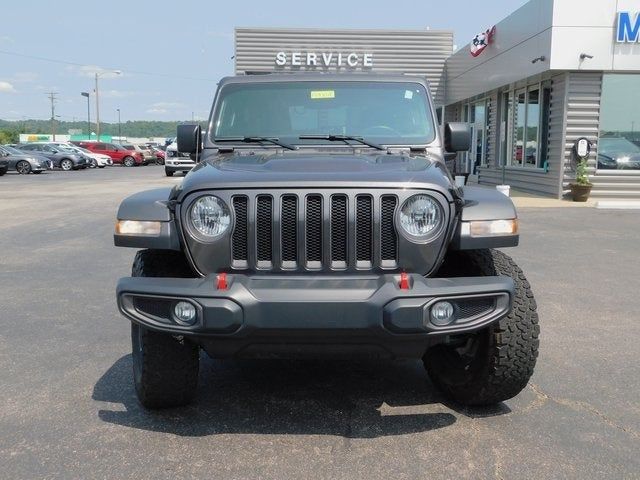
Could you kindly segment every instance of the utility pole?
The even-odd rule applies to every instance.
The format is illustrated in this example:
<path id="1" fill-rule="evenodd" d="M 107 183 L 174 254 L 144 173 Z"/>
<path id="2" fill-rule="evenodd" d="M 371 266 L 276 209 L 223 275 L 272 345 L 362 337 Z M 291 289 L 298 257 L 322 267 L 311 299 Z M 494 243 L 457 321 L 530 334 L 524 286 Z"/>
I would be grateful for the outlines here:
<path id="1" fill-rule="evenodd" d="M 50 100 L 51 104 L 51 121 L 52 141 L 56 142 L 55 141 L 56 139 L 55 116 L 55 107 L 56 95 L 58 95 L 58 92 L 48 92 L 47 95 Z"/>
<path id="2" fill-rule="evenodd" d="M 121 115 L 120 117 L 121 112 L 119 108 L 117 109 L 118 117 L 118 131 L 119 143 L 122 143 L 121 132 Z"/>

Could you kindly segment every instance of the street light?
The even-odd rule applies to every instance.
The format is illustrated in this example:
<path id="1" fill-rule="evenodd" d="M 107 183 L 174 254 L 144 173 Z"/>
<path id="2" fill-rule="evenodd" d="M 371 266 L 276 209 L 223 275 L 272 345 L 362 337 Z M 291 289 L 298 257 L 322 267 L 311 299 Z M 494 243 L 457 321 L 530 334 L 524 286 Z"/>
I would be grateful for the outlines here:
<path id="1" fill-rule="evenodd" d="M 91 138 L 90 114 L 90 93 L 88 92 L 81 92 L 81 95 L 87 98 L 87 116 L 88 136 L 88 140 L 92 139 Z"/>
<path id="2" fill-rule="evenodd" d="M 122 143 L 121 132 L 121 125 L 120 110 L 118 107 L 117 111 L 118 115 L 118 131 L 119 143 Z"/>
<path id="3" fill-rule="evenodd" d="M 109 73 L 114 73 L 119 76 L 122 72 L 119 70 L 111 70 L 113 71 L 106 70 L 108 71 L 96 72 L 95 75 L 95 84 L 96 106 L 96 128 L 97 140 L 100 141 L 100 130 L 99 107 L 99 97 L 98 78 L 102 75 Z"/>

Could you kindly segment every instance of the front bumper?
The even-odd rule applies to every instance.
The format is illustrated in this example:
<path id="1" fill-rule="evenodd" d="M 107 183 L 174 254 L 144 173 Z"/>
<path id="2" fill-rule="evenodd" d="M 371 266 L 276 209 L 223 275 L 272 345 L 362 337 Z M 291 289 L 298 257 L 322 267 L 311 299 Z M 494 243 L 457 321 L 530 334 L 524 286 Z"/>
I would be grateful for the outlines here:
<path id="1" fill-rule="evenodd" d="M 471 332 L 487 326 L 509 313 L 514 292 L 513 279 L 501 276 L 441 279 L 409 274 L 409 289 L 400 289 L 400 275 L 390 274 L 385 275 L 313 276 L 268 275 L 252 276 L 227 275 L 227 289 L 217 289 L 216 275 L 195 279 L 134 277 L 123 278 L 118 282 L 117 295 L 119 310 L 130 320 L 158 331 L 187 336 L 200 345 L 212 356 L 225 357 L 288 356 L 292 354 L 361 353 L 377 356 L 415 358 L 421 357 L 428 347 L 451 336 Z M 430 307 L 439 300 L 447 300 L 455 305 L 457 319 L 449 325 L 439 326 L 430 322 Z M 196 306 L 198 317 L 194 325 L 186 326 L 173 319 L 173 305 L 180 300 L 190 301 Z"/>
<path id="2" fill-rule="evenodd" d="M 166 161 L 164 166 L 166 171 L 173 172 L 188 172 L 195 166 L 194 162 L 187 161 L 183 162 L 177 161 Z"/>

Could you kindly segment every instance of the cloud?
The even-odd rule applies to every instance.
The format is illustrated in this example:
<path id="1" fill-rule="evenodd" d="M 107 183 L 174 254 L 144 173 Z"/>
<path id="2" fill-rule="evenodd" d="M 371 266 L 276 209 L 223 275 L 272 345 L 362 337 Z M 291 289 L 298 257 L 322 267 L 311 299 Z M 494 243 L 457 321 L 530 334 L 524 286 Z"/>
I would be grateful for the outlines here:
<path id="1" fill-rule="evenodd" d="M 14 87 L 11 83 L 4 81 L 0 81 L 0 92 L 3 93 L 12 93 L 16 92 L 15 88 Z"/>
<path id="2" fill-rule="evenodd" d="M 34 72 L 17 72 L 13 74 L 12 80 L 17 83 L 30 83 L 35 82 L 39 75 Z"/>
<path id="3" fill-rule="evenodd" d="M 168 113 L 168 111 L 167 109 L 159 108 L 151 108 L 146 110 L 146 113 L 155 114 L 163 114 Z"/>
<path id="4" fill-rule="evenodd" d="M 100 77 L 101 79 L 108 78 L 116 78 L 122 75 L 122 71 L 120 74 L 116 73 L 117 69 L 106 69 L 102 67 L 94 65 L 86 65 L 82 66 L 68 66 L 66 70 L 74 72 L 83 77 L 95 77 L 96 72 Z"/>
<path id="5" fill-rule="evenodd" d="M 8 36 L 0 36 L 0 44 L 4 43 L 8 44 L 12 44 L 15 43 L 13 39 L 14 38 L 12 38 Z"/>
<path id="6" fill-rule="evenodd" d="M 100 97 L 107 98 L 123 98 L 133 96 L 137 94 L 134 92 L 129 91 L 111 90 L 106 90 L 100 89 L 99 91 Z"/>
<path id="7" fill-rule="evenodd" d="M 177 108 L 181 108 L 185 107 L 185 104 L 178 102 L 156 102 L 151 105 L 151 108 L 166 109 Z"/>

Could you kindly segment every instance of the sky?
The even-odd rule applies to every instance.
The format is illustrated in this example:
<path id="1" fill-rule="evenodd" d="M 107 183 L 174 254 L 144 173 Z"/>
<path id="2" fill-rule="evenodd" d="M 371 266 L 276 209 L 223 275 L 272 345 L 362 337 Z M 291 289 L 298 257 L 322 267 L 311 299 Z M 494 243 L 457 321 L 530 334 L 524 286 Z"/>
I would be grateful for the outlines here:
<path id="1" fill-rule="evenodd" d="M 248 1 L 238 0 L 232 2 L 183 0 L 179 2 L 110 0 L 106 2 L 64 0 L 9 1 L 3 7 L 3 19 L 0 31 L 0 119 L 17 120 L 28 118 L 48 119 L 52 115 L 47 92 L 57 92 L 56 113 L 61 121 L 84 120 L 87 114 L 87 100 L 79 92 L 91 91 L 91 118 L 95 122 L 94 75 L 99 71 L 100 119 L 105 122 L 117 122 L 117 109 L 121 110 L 121 120 L 180 120 L 207 118 L 218 79 L 233 74 L 234 27 L 306 27 L 329 28 L 443 29 L 454 31 L 454 44 L 463 47 L 478 33 L 497 23 L 524 4 L 527 0 L 493 0 L 480 3 L 468 0 L 396 0 L 389 2 L 326 0 L 317 3 L 291 0 Z"/>

